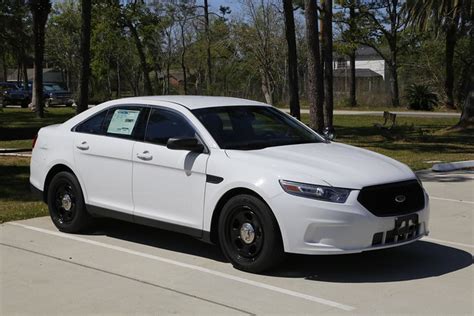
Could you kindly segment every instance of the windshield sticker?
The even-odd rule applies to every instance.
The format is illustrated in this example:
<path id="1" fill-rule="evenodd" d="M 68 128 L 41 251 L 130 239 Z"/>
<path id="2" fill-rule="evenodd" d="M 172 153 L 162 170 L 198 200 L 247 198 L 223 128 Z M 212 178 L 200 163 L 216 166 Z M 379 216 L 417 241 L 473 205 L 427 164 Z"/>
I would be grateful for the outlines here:
<path id="1" fill-rule="evenodd" d="M 136 123 L 140 111 L 132 110 L 116 110 L 114 113 L 106 133 L 125 135 L 131 135 L 134 127 Z"/>

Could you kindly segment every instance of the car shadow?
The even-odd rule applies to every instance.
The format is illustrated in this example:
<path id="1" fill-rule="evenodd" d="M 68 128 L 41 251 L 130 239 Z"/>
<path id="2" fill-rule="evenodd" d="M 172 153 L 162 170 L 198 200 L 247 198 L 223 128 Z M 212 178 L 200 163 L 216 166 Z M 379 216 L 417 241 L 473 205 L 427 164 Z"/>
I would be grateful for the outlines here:
<path id="1" fill-rule="evenodd" d="M 403 281 L 427 278 L 443 275 L 471 266 L 473 262 L 473 256 L 468 252 L 455 248 L 425 241 L 418 241 L 411 244 L 399 247 L 350 255 L 316 256 L 288 254 L 285 261 L 277 268 L 265 274 L 269 276 L 287 278 L 301 278 L 312 281 L 344 283 L 369 283 Z M 220 250 L 218 246 L 206 243 L 186 235 L 115 220 L 104 219 L 99 221 L 94 230 L 85 233 L 91 235 L 102 235 L 126 241 L 175 252 L 188 254 L 220 262 L 228 262 Z"/>
<path id="2" fill-rule="evenodd" d="M 348 255 L 320 256 L 289 255 L 285 263 L 277 269 L 273 271 L 268 275 L 292 278 L 301 278 L 314 281 L 344 283 L 370 283 L 404 281 L 434 277 L 450 273 L 470 266 L 474 263 L 472 254 L 456 248 L 425 241 L 418 241 L 411 244 L 399 247 Z"/>
<path id="3" fill-rule="evenodd" d="M 83 234 L 90 235 L 102 235 L 135 243 L 176 252 L 184 253 L 209 259 L 220 262 L 228 262 L 221 252 L 218 246 L 203 242 L 197 239 L 187 235 L 131 223 L 112 219 L 98 219 L 95 226 Z"/>

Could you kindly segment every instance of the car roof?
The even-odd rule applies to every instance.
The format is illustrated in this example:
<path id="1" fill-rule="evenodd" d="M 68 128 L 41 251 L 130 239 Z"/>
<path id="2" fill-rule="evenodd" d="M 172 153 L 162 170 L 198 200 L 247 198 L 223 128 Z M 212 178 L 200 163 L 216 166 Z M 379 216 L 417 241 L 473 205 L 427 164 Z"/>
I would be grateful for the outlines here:
<path id="1" fill-rule="evenodd" d="M 191 110 L 210 107 L 233 106 L 269 106 L 269 105 L 261 102 L 238 98 L 231 97 L 211 96 L 180 95 L 164 95 L 162 96 L 148 96 L 125 98 L 117 100 L 113 103 L 127 103 L 131 102 L 157 104 L 161 102 L 166 102 L 178 104 Z"/>

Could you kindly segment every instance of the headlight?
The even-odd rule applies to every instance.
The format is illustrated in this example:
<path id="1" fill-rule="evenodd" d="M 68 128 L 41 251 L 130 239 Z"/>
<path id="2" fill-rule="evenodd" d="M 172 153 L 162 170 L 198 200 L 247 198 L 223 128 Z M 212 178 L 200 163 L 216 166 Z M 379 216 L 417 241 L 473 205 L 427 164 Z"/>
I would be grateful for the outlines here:
<path id="1" fill-rule="evenodd" d="M 53 92 L 52 94 L 51 92 L 49 95 L 50 98 L 53 98 L 54 96 Z"/>
<path id="2" fill-rule="evenodd" d="M 296 182 L 284 180 L 279 180 L 279 182 L 284 191 L 290 194 L 299 196 L 321 200 L 331 202 L 340 203 L 344 203 L 347 199 L 350 193 L 351 189 L 338 188 L 326 186 L 315 185 Z"/>

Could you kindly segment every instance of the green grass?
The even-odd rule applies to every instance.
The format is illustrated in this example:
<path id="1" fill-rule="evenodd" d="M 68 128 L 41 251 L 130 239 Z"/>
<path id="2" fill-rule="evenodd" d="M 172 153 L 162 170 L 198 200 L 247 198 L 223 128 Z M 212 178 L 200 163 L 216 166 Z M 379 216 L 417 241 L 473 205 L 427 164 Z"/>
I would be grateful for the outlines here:
<path id="1" fill-rule="evenodd" d="M 428 161 L 450 162 L 474 159 L 474 143 L 473 130 L 459 131 L 447 131 L 447 128 L 451 127 L 457 123 L 458 119 L 454 118 L 426 118 L 398 117 L 396 126 L 390 130 L 381 129 L 373 125 L 377 123 L 383 123 L 382 118 L 373 116 L 349 116 L 339 115 L 334 117 L 334 124 L 337 136 L 336 141 L 362 147 L 386 155 L 409 165 L 412 169 L 417 170 L 429 168 L 434 164 Z M 309 123 L 309 115 L 303 115 L 302 120 Z"/>
<path id="2" fill-rule="evenodd" d="M 361 104 L 355 107 L 350 107 L 352 106 L 344 105 L 342 102 L 334 104 L 334 110 L 339 110 L 362 111 L 387 111 L 394 112 L 415 111 L 404 106 L 394 107 L 390 106 L 374 105 Z M 455 112 L 453 113 L 460 112 L 457 110 L 449 109 L 443 106 L 439 106 L 434 108 L 433 112 Z M 309 109 L 309 103 L 305 100 L 301 100 L 300 105 L 301 109 Z M 289 103 L 281 103 L 276 105 L 276 107 L 281 108 L 289 108 Z"/>
<path id="3" fill-rule="evenodd" d="M 5 156 L 0 156 L 0 224 L 8 221 L 25 219 L 34 217 L 43 216 L 48 214 L 47 207 L 42 201 L 38 201 L 30 194 L 29 187 L 29 158 Z"/>
<path id="4" fill-rule="evenodd" d="M 50 107 L 46 109 L 45 118 L 41 119 L 28 109 L 14 108 L 5 108 L 0 111 L 0 148 L 31 148 L 31 140 L 37 133 L 41 127 L 53 124 L 61 123 L 72 117 L 75 113 L 73 108 L 60 107 L 56 108 Z M 17 142 L 21 140 L 23 142 Z"/>

